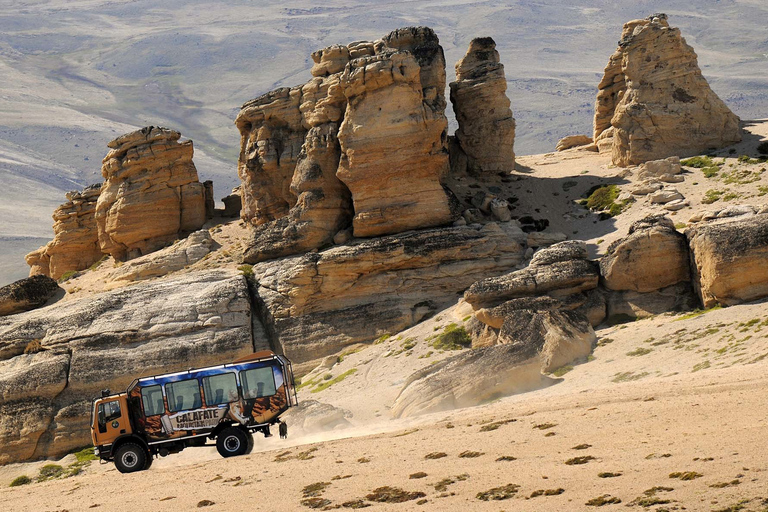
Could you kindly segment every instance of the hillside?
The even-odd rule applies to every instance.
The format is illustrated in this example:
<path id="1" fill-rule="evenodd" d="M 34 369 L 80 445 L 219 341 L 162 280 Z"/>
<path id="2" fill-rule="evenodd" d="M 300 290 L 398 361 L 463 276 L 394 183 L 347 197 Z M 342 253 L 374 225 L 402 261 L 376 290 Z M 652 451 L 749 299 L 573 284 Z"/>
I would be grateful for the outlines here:
<path id="1" fill-rule="evenodd" d="M 494 37 L 506 69 L 509 96 L 518 125 L 515 151 L 520 155 L 548 152 L 563 135 L 590 132 L 596 87 L 625 20 L 665 8 L 697 51 L 702 69 L 715 90 L 742 119 L 760 118 L 768 109 L 768 97 L 764 91 L 766 48 L 761 20 L 767 7 L 758 2 L 679 1 L 672 4 L 575 2 L 564 8 L 558 2 L 432 2 L 427 5 L 411 2 L 363 2 L 312 7 L 305 2 L 226 2 L 185 1 L 167 5 L 141 0 L 121 5 L 97 0 L 72 2 L 56 1 L 20 1 L 0 8 L 0 61 L 5 79 L 0 98 L 0 172 L 6 185 L 0 193 L 0 256 L 6 262 L 0 272 L 0 284 L 10 282 L 26 273 L 26 265 L 14 255 L 37 248 L 39 241 L 18 237 L 51 237 L 48 213 L 61 202 L 66 191 L 102 180 L 98 168 L 106 150 L 105 143 L 119 134 L 144 125 L 167 125 L 195 141 L 195 160 L 202 180 L 214 179 L 216 198 L 224 197 L 237 182 L 238 137 L 233 121 L 240 104 L 273 88 L 301 83 L 309 77 L 312 50 L 354 39 L 372 39 L 403 25 L 429 25 L 439 33 L 448 65 L 448 82 L 453 79 L 452 66 L 463 54 L 470 39 L 483 34 Z M 448 109 L 451 131 L 457 127 Z M 34 211 L 26 207 L 35 200 Z"/>

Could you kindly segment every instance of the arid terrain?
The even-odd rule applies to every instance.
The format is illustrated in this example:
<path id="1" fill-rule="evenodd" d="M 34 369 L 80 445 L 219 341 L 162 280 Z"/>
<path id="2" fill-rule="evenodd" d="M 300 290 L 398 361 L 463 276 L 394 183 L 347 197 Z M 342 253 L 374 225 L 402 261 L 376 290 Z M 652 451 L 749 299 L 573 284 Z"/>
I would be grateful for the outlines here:
<path id="1" fill-rule="evenodd" d="M 157 460 L 150 471 L 123 476 L 112 466 L 92 462 L 78 476 L 6 488 L 20 474 L 35 478 L 45 461 L 0 467 L 0 503 L 12 510 L 51 511 L 154 509 L 169 506 L 179 509 L 235 510 L 247 506 L 255 510 L 294 510 L 371 507 L 375 510 L 591 510 L 595 505 L 615 510 L 628 505 L 638 510 L 763 511 L 768 507 L 768 455 L 762 448 L 768 427 L 764 412 L 768 406 L 768 310 L 765 301 L 687 313 L 666 313 L 631 322 L 596 327 L 597 345 L 591 357 L 548 374 L 550 387 L 499 399 L 476 407 L 392 420 L 390 409 L 412 372 L 456 353 L 434 347 L 434 334 L 468 321 L 472 309 L 463 301 L 404 331 L 387 333 L 373 344 L 354 346 L 303 379 L 299 401 L 317 400 L 337 408 L 345 419 L 336 427 L 315 431 L 288 415 L 289 439 L 258 439 L 252 455 L 222 460 L 211 445 Z M 682 232 L 691 218 L 704 211 L 745 204 L 768 205 L 766 164 L 739 157 L 756 154 L 756 145 L 768 137 L 768 121 L 746 122 L 744 142 L 712 155 L 720 170 L 708 178 L 700 168 L 685 167 L 683 182 L 674 184 L 691 205 L 671 214 L 641 195 L 617 216 L 604 220 L 576 202 L 596 184 L 616 183 L 623 193 L 636 185 L 635 170 L 613 167 L 608 156 L 580 150 L 520 157 L 508 192 L 517 194 L 516 208 L 551 219 L 549 231 L 565 231 L 570 238 L 586 240 L 592 256 L 602 254 L 611 241 L 625 234 L 631 223 L 653 213 L 669 213 Z M 208 226 L 216 244 L 210 255 L 180 273 L 216 267 L 237 274 L 246 231 L 239 221 L 214 220 Z M 122 267 L 109 258 L 99 266 L 63 283 L 69 301 L 102 291 L 107 276 Z M 65 468 L 76 460 L 70 455 L 59 463 Z"/>

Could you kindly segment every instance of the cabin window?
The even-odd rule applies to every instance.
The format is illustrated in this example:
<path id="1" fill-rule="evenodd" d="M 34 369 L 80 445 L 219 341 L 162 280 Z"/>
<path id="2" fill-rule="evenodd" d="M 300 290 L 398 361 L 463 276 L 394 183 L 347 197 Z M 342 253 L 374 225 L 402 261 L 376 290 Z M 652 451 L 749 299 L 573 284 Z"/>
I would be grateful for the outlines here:
<path id="1" fill-rule="evenodd" d="M 162 390 L 160 385 L 156 385 L 142 388 L 141 392 L 144 411 L 145 416 L 149 416 L 162 414 L 165 412 L 165 408 L 163 400 Z"/>
<path id="2" fill-rule="evenodd" d="M 99 404 L 98 409 L 98 424 L 100 433 L 105 433 L 107 424 L 112 421 L 121 418 L 121 410 L 119 401 L 108 402 Z"/>
<path id="3" fill-rule="evenodd" d="M 271 366 L 243 371 L 240 374 L 243 391 L 243 398 L 248 399 L 271 396 L 276 393 L 275 382 Z"/>
<path id="4" fill-rule="evenodd" d="M 235 373 L 224 373 L 222 374 L 202 378 L 202 380 L 205 397 L 206 405 L 211 406 L 237 401 L 239 399 Z"/>
<path id="5" fill-rule="evenodd" d="M 168 407 L 171 412 L 201 408 L 202 404 L 199 383 L 197 379 L 190 379 L 166 384 L 166 394 L 168 402 Z"/>

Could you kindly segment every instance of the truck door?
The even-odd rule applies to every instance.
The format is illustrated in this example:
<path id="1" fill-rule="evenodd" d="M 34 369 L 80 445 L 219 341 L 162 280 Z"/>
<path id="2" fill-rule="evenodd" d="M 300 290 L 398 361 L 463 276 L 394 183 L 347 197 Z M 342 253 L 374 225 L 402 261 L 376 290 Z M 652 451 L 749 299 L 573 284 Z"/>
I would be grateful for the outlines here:
<path id="1" fill-rule="evenodd" d="M 118 397 L 113 399 L 105 400 L 97 404 L 95 432 L 95 437 L 98 445 L 100 446 L 112 444 L 116 438 L 131 431 L 128 418 L 127 403 L 124 397 Z"/>

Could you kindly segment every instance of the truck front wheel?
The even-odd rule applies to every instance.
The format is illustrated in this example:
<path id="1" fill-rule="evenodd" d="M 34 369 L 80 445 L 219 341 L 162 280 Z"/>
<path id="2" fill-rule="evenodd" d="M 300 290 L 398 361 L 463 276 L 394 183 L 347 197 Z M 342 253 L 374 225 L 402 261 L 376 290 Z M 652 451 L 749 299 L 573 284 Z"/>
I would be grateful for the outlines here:
<path id="1" fill-rule="evenodd" d="M 243 429 L 236 427 L 228 427 L 218 434 L 216 442 L 217 450 L 222 457 L 228 457 L 237 456 L 245 454 L 248 448 L 248 438 L 247 434 Z"/>
<path id="2" fill-rule="evenodd" d="M 129 473 L 144 470 L 147 466 L 147 460 L 148 456 L 145 449 L 141 446 L 135 443 L 127 442 L 119 447 L 115 454 L 115 465 L 121 473 Z"/>

